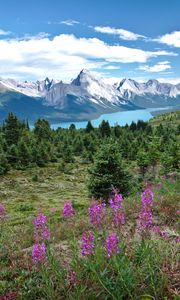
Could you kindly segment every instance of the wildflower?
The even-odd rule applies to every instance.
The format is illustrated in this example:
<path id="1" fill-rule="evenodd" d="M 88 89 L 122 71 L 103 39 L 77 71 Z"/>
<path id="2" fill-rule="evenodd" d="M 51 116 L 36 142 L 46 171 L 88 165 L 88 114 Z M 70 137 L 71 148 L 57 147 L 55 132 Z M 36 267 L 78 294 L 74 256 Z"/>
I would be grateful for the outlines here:
<path id="1" fill-rule="evenodd" d="M 1 202 L 0 205 L 0 220 L 5 218 L 6 214 L 6 211 L 4 206 Z"/>
<path id="2" fill-rule="evenodd" d="M 47 258 L 46 255 L 46 247 L 44 243 L 40 243 L 42 244 L 35 244 L 33 245 L 32 254 L 32 259 L 34 263 L 34 264 L 43 263 L 46 259 Z"/>
<path id="3" fill-rule="evenodd" d="M 35 227 L 34 234 L 35 240 L 39 242 L 45 240 L 49 240 L 50 238 L 50 233 L 47 223 L 47 219 L 46 215 L 45 215 L 41 213 L 33 220 L 33 223 Z"/>
<path id="4" fill-rule="evenodd" d="M 148 188 L 142 193 L 141 198 L 141 210 L 139 216 L 139 221 L 138 227 L 139 225 L 139 230 L 143 231 L 152 227 L 153 222 L 152 209 L 151 209 L 153 205 L 153 199 L 154 195 L 151 189 L 149 188 Z"/>
<path id="5" fill-rule="evenodd" d="M 176 238 L 176 242 L 179 243 L 180 243 L 180 236 Z"/>
<path id="6" fill-rule="evenodd" d="M 113 222 L 116 227 L 120 226 L 121 225 L 125 224 L 125 217 L 124 213 L 120 210 L 116 210 L 118 211 L 114 211 L 113 218 Z"/>
<path id="7" fill-rule="evenodd" d="M 74 208 L 73 210 L 72 203 L 70 202 L 66 202 L 64 203 L 63 212 L 63 217 L 67 218 L 72 217 L 75 213 Z"/>
<path id="8" fill-rule="evenodd" d="M 142 207 L 148 207 L 146 206 L 151 207 L 153 206 L 153 199 L 154 195 L 151 189 L 149 188 L 148 188 L 142 193 L 141 198 Z"/>
<path id="9" fill-rule="evenodd" d="M 151 210 L 150 210 L 143 208 L 142 208 L 140 213 L 139 216 L 139 226 L 140 230 L 144 230 L 148 229 L 152 226 L 153 222 L 153 218 L 152 215 Z"/>
<path id="10" fill-rule="evenodd" d="M 104 203 L 98 203 L 94 201 L 90 207 L 88 209 L 90 220 L 91 224 L 96 225 L 94 226 L 99 225 L 101 224 L 105 214 L 105 208 L 106 204 Z"/>
<path id="11" fill-rule="evenodd" d="M 123 199 L 121 194 L 118 194 L 116 190 L 115 191 L 114 197 L 109 200 L 110 208 L 114 210 L 118 210 L 118 209 L 122 208 L 122 203 Z"/>
<path id="12" fill-rule="evenodd" d="M 119 245 L 119 239 L 117 235 L 115 234 L 117 233 L 113 233 L 109 235 L 106 239 L 106 247 L 107 255 L 109 258 L 113 256 L 114 255 L 118 254 L 120 252 Z"/>
<path id="13" fill-rule="evenodd" d="M 68 276 L 68 282 L 70 287 L 75 287 L 77 282 L 77 275 L 75 271 L 70 271 L 69 275 Z"/>
<path id="14" fill-rule="evenodd" d="M 82 237 L 81 244 L 81 252 L 82 256 L 91 256 L 89 255 L 94 254 L 94 234 L 91 232 L 84 232 Z"/>
<path id="15" fill-rule="evenodd" d="M 44 213 L 39 213 L 37 217 L 33 220 L 33 223 L 36 227 L 43 226 L 47 223 L 47 219 L 46 215 L 42 214 Z"/>

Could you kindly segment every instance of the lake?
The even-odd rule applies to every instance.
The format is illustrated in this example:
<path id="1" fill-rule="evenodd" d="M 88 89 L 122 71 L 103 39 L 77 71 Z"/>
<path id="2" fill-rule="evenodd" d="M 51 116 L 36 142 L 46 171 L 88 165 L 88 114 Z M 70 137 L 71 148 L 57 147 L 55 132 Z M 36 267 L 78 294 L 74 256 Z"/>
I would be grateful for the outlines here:
<path id="1" fill-rule="evenodd" d="M 165 107 L 161 108 L 152 108 L 137 110 L 123 111 L 101 115 L 100 117 L 91 121 L 91 122 L 94 127 L 98 127 L 101 123 L 104 120 L 109 122 L 110 126 L 119 125 L 123 126 L 127 124 L 130 125 L 132 121 L 136 122 L 139 120 L 147 121 L 152 118 L 152 116 L 151 112 L 156 111 L 169 109 L 171 107 Z M 76 127 L 77 129 L 84 128 L 86 127 L 87 123 L 87 121 L 78 121 L 74 122 L 63 122 L 54 124 L 50 124 L 52 129 L 57 129 L 58 127 L 67 128 L 73 123 Z"/>

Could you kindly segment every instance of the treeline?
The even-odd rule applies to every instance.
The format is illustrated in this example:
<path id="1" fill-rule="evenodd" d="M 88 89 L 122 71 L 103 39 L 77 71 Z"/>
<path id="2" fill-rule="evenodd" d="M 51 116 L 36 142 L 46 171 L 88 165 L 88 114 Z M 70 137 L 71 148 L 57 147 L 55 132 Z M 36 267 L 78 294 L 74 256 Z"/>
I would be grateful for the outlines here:
<path id="1" fill-rule="evenodd" d="M 130 162 L 135 162 L 142 177 L 144 177 L 149 167 L 155 170 L 156 166 L 160 163 L 162 167 L 162 172 L 166 173 L 179 169 L 179 160 L 180 156 L 179 149 L 179 142 L 180 126 L 162 126 L 152 127 L 148 122 L 138 121 L 136 125 L 133 121 L 130 126 L 127 125 L 123 127 L 117 125 L 111 128 L 107 121 L 103 121 L 98 128 L 94 128 L 89 121 L 85 129 L 78 129 L 72 124 L 69 129 L 59 128 L 55 130 L 51 129 L 49 122 L 43 119 L 38 119 L 34 125 L 34 128 L 30 130 L 28 122 L 18 120 L 16 116 L 10 113 L 0 128 L 0 175 L 4 174 L 11 169 L 23 169 L 37 166 L 42 167 L 51 162 L 59 162 L 62 164 L 73 163 L 77 156 L 81 158 L 84 163 L 92 163 L 103 145 L 104 152 L 106 152 L 106 144 L 108 149 L 108 145 L 116 145 L 116 148 L 123 159 Z"/>

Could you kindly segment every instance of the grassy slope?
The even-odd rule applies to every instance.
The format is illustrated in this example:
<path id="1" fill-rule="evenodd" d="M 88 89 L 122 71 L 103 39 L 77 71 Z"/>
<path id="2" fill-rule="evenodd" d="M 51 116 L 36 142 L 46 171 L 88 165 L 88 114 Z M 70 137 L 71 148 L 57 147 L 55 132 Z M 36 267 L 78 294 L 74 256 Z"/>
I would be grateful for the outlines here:
<path id="1" fill-rule="evenodd" d="M 150 124 L 153 126 L 157 126 L 161 124 L 164 125 L 179 125 L 180 123 L 180 110 L 179 110 L 175 112 L 163 113 L 155 117 L 150 120 Z"/>

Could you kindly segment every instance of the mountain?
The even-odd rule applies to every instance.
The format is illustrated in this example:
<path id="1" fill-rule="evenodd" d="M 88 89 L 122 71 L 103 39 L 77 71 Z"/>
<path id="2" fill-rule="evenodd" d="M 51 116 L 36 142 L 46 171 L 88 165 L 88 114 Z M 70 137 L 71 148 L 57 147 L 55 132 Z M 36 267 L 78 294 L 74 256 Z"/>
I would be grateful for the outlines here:
<path id="1" fill-rule="evenodd" d="M 100 78 L 87 70 L 82 70 L 74 80 L 67 84 L 61 81 L 50 80 L 47 76 L 45 80 L 33 82 L 21 82 L 10 79 L 6 79 L 0 78 L 0 119 L 3 119 L 10 110 L 22 118 L 28 118 L 30 122 L 39 117 L 44 117 L 48 119 L 52 122 L 58 122 L 67 120 L 71 121 L 78 120 L 88 120 L 96 117 L 104 113 L 108 113 L 123 110 L 129 110 L 143 108 L 158 107 L 175 106 L 180 104 L 180 83 L 176 85 L 168 83 L 161 83 L 153 78 L 145 83 L 140 83 L 131 79 L 124 79 L 115 85 L 108 84 L 103 78 Z"/>
<path id="2" fill-rule="evenodd" d="M 123 79 L 119 84 L 117 88 L 121 94 L 123 98 L 128 99 L 138 106 L 150 108 L 148 107 L 155 107 L 172 106 L 180 104 L 180 84 L 175 85 L 168 83 L 161 83 L 157 80 L 153 79 L 148 80 L 146 83 L 138 83 L 137 81 L 130 79 Z"/>

